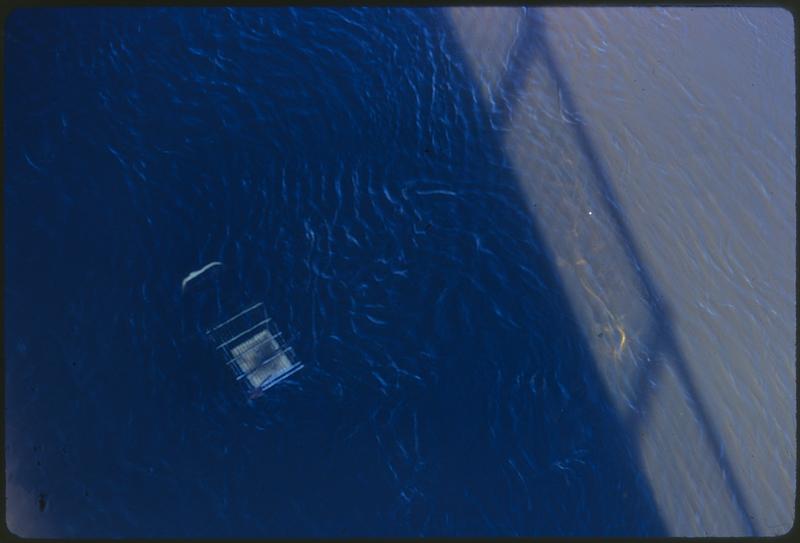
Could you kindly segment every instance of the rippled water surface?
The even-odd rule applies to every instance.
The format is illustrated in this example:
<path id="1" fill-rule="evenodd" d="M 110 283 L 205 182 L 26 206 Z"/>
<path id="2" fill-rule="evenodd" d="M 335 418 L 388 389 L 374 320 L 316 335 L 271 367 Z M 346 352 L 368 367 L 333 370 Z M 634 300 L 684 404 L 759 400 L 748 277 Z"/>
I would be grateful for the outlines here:
<path id="1" fill-rule="evenodd" d="M 27 537 L 542 535 L 732 535 L 785 533 L 795 520 L 795 207 L 793 30 L 790 13 L 771 9 L 451 9 L 20 10 L 7 19 L 5 38 L 4 322 L 7 526 Z M 306 368 L 252 403 L 197 332 L 196 302 L 181 296 L 181 278 L 214 259 L 225 263 L 227 277 L 211 296 L 228 312 L 262 300 L 281 330 L 301 337 L 295 348 Z"/>

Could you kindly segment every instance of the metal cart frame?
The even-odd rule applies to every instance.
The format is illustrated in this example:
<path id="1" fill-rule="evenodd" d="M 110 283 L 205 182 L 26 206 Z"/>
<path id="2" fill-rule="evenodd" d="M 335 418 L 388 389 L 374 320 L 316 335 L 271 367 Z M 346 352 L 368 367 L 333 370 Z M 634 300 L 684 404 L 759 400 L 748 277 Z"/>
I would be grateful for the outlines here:
<path id="1" fill-rule="evenodd" d="M 297 361 L 291 344 L 295 338 L 286 340 L 267 314 L 263 303 L 259 302 L 207 331 L 208 335 L 216 345 L 216 349 L 222 353 L 226 364 L 233 370 L 237 381 L 243 382 L 250 398 L 259 397 L 268 389 L 283 381 L 305 366 Z"/>

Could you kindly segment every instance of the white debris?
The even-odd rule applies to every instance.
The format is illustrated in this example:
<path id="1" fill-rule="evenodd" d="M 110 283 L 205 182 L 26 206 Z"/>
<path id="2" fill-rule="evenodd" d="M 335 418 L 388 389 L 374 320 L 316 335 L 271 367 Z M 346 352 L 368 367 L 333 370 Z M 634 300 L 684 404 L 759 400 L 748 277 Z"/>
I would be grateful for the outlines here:
<path id="1" fill-rule="evenodd" d="M 224 265 L 220 262 L 215 261 L 206 265 L 199 270 L 193 271 L 187 276 L 183 279 L 182 284 L 182 291 L 186 290 L 188 284 L 195 279 L 206 273 L 221 267 Z"/>

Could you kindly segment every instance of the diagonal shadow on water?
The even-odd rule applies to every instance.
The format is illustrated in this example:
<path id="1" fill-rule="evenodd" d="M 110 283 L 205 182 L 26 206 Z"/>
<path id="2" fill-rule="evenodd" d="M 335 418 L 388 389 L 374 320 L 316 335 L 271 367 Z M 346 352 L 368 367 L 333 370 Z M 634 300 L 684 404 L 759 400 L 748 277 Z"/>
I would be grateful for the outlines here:
<path id="1" fill-rule="evenodd" d="M 564 130 L 571 130 L 578 147 L 589 166 L 592 179 L 604 197 L 603 205 L 612 222 L 627 259 L 626 265 L 639 284 L 632 285 L 646 302 L 649 312 L 651 328 L 645 336 L 644 344 L 655 363 L 641 367 L 635 380 L 633 404 L 637 410 L 623 422 L 630 436 L 638 435 L 646 421 L 647 408 L 652 399 L 652 390 L 648 383 L 657 380 L 667 365 L 673 369 L 702 428 L 706 444 L 711 451 L 719 451 L 716 460 L 748 533 L 753 535 L 758 532 L 753 522 L 752 509 L 737 475 L 724 451 L 722 439 L 694 382 L 686 360 L 676 340 L 671 309 L 655 283 L 643 260 L 635 238 L 620 208 L 608 174 L 589 135 L 581 123 L 569 123 Z M 570 87 L 562 72 L 548 42 L 545 21 L 542 13 L 535 9 L 523 9 L 518 36 L 509 55 L 509 65 L 499 84 L 499 100 L 505 107 L 491 112 L 495 124 L 506 128 L 514 108 L 520 102 L 520 91 L 535 58 L 543 62 L 548 74 L 554 81 L 564 107 L 572 116 L 581 118 Z"/>
<path id="2" fill-rule="evenodd" d="M 529 516 L 521 526 L 534 533 L 553 533 L 559 525 L 562 532 L 589 535 L 638 533 L 642 535 L 666 534 L 667 530 L 659 514 L 650 488 L 636 459 L 636 444 L 630 438 L 632 434 L 618 415 L 608 408 L 611 403 L 601 383 L 597 364 L 589 350 L 584 332 L 578 328 L 563 287 L 551 259 L 540 252 L 532 264 L 547 285 L 555 285 L 549 294 L 554 301 L 542 304 L 538 311 L 544 314 L 543 320 L 529 319 L 522 324 L 540 327 L 543 344 L 553 338 L 568 337 L 573 349 L 560 351 L 554 346 L 549 357 L 533 357 L 534 371 L 556 376 L 556 381 L 541 385 L 559 394 L 559 375 L 570 394 L 561 389 L 567 400 L 534 406 L 546 409 L 550 413 L 528 414 L 539 425 L 532 435 L 516 435 L 507 437 L 540 458 L 552 458 L 554 451 L 564 451 L 577 442 L 591 449 L 583 460 L 573 460 L 590 465 L 577 485 L 538 475 L 534 468 L 529 473 L 530 493 L 546 495 L 545 503 L 556 504 L 551 513 L 540 511 Z M 541 25 L 534 11 L 527 11 L 528 19 L 520 29 L 499 98 L 507 106 L 505 111 L 480 108 L 484 126 L 504 127 L 508 122 L 511 109 L 521 90 L 527 69 L 526 56 L 542 54 Z M 466 54 L 459 48 L 454 30 L 443 13 L 437 11 L 433 27 L 443 26 L 446 42 L 456 46 L 449 54 L 454 64 L 467 67 Z M 487 130 L 481 141 L 484 154 L 497 157 L 493 163 L 509 163 L 496 131 Z M 498 357 L 505 353 L 512 355 L 504 358 L 509 365 L 519 356 L 521 341 L 498 330 L 496 340 L 512 346 L 498 350 Z M 459 417 L 478 420 L 482 414 L 472 398 L 464 397 L 459 403 Z M 440 428 L 440 440 L 455 443 L 458 438 L 452 428 Z M 510 171 L 501 173 L 503 186 L 518 187 L 515 175 Z M 538 246 L 543 247 L 542 237 L 535 223 L 527 226 Z M 479 455 L 472 450 L 464 450 L 462 461 L 479 463 Z M 454 387 L 440 403 L 458 401 L 458 393 Z M 496 178 L 497 174 L 488 163 L 482 173 L 487 178 Z M 559 469 L 568 469 L 565 462 L 557 461 L 552 464 Z M 436 403 L 431 413 L 444 409 Z M 560 509 L 563 516 L 559 521 L 554 517 Z M 511 449 L 510 445 L 499 444 L 494 447 Z M 523 197 L 518 192 L 513 199 L 522 201 Z M 569 518 L 574 524 L 567 526 L 562 523 Z M 448 482 L 457 480 L 454 473 Z M 474 79 L 465 84 L 475 85 Z M 486 466 L 487 473 L 494 469 Z"/>

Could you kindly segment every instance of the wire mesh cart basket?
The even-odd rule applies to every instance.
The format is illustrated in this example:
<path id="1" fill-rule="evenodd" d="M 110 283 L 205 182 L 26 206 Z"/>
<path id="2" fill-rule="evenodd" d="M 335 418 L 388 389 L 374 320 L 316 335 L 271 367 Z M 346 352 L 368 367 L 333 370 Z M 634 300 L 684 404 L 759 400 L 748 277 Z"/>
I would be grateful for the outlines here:
<path id="1" fill-rule="evenodd" d="M 301 363 L 297 362 L 294 350 L 291 345 L 294 338 L 287 340 L 277 328 L 272 320 L 268 317 L 263 303 L 257 303 L 207 331 L 207 333 L 224 357 L 226 364 L 233 370 L 237 381 L 243 382 L 250 398 L 259 397 L 268 389 L 286 379 L 304 367 Z"/>

